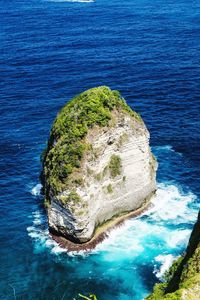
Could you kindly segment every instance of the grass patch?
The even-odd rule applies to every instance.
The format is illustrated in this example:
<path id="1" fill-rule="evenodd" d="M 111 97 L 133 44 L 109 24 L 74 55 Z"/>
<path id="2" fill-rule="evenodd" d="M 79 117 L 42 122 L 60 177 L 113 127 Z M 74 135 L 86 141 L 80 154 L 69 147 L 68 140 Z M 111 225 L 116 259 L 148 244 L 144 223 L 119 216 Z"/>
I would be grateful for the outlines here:
<path id="1" fill-rule="evenodd" d="M 119 148 L 123 146 L 124 143 L 128 141 L 128 135 L 125 131 L 119 138 L 117 145 Z"/>
<path id="2" fill-rule="evenodd" d="M 73 183 L 78 186 L 82 186 L 83 188 L 84 184 L 84 181 L 82 177 L 78 177 L 73 179 Z"/>
<path id="3" fill-rule="evenodd" d="M 95 178 L 97 181 L 101 181 L 102 177 L 102 175 L 103 174 L 99 173 L 95 175 Z"/>
<path id="4" fill-rule="evenodd" d="M 72 190 L 69 194 L 70 195 L 60 197 L 60 199 L 62 203 L 63 204 L 67 204 L 68 202 L 79 203 L 81 201 L 81 197 L 78 195 L 76 191 Z"/>
<path id="5" fill-rule="evenodd" d="M 107 187 L 107 192 L 109 193 L 113 193 L 113 189 L 111 184 L 110 183 Z"/>
<path id="6" fill-rule="evenodd" d="M 121 170 L 122 166 L 121 163 L 121 159 L 119 155 L 117 155 L 113 154 L 110 159 L 109 166 L 110 173 L 113 178 L 116 177 L 116 176 L 121 174 Z"/>

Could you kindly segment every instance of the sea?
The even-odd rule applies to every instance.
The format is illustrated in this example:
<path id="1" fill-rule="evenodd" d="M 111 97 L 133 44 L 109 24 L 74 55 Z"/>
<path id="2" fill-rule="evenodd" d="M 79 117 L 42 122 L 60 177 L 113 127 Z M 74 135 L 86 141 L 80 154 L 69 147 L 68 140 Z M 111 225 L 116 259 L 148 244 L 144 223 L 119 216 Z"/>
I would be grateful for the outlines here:
<path id="1" fill-rule="evenodd" d="M 154 284 L 163 281 L 165 272 L 176 258 L 184 252 L 200 206 L 200 11 L 200 0 L 95 0 L 0 0 L 0 254 L 0 300 L 74 300 L 82 299 L 78 294 L 86 295 L 95 294 L 98 300 L 142 300 L 152 291 Z M 87 89 L 105 84 L 113 89 L 119 90 L 130 106 L 141 115 L 151 135 L 150 144 L 159 165 L 157 174 L 158 190 L 152 201 L 152 207 L 139 217 L 127 220 L 121 226 L 110 231 L 106 239 L 90 252 L 74 252 L 68 253 L 52 240 L 48 232 L 47 219 L 43 204 L 39 176 L 41 169 L 40 155 L 45 147 L 53 121 L 61 107 L 74 96 Z"/>

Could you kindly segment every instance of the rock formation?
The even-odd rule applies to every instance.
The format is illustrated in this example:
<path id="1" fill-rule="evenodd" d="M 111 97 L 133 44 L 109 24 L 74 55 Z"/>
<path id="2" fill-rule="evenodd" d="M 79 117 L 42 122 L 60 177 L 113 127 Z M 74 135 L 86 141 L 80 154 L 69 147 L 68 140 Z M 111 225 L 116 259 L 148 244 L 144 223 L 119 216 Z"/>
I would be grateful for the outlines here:
<path id="1" fill-rule="evenodd" d="M 175 261 L 165 276 L 167 281 L 164 283 L 158 284 L 155 286 L 153 294 L 147 297 L 146 299 L 151 300 L 200 300 L 200 211 L 199 213 L 198 219 L 193 229 L 185 254 Z"/>
<path id="2" fill-rule="evenodd" d="M 41 176 L 44 189 L 46 207 L 47 207 L 49 227 L 50 231 L 62 236 L 76 243 L 83 243 L 89 241 L 94 235 L 96 229 L 110 219 L 138 209 L 148 201 L 157 188 L 155 179 L 157 164 L 151 152 L 149 145 L 149 134 L 140 116 L 129 107 L 117 91 L 112 91 L 107 87 L 97 87 L 89 90 L 79 95 L 70 101 L 62 108 L 55 121 L 52 128 L 47 148 L 43 156 L 43 171 Z"/>

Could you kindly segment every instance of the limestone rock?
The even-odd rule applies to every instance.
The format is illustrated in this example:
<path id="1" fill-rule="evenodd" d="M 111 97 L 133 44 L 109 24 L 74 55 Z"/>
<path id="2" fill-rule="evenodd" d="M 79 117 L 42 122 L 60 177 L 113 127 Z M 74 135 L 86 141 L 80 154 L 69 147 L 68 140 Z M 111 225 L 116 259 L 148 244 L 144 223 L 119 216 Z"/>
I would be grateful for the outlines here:
<path id="1" fill-rule="evenodd" d="M 96 228 L 108 220 L 128 212 L 136 210 L 144 204 L 156 190 L 156 175 L 157 163 L 151 152 L 149 145 L 149 133 L 140 116 L 130 109 L 119 93 L 106 87 L 99 87 L 87 91 L 74 98 L 59 113 L 53 125 L 47 149 L 44 154 L 42 178 L 46 200 L 50 230 L 65 237 L 70 240 L 79 243 L 89 241 L 93 236 Z"/>

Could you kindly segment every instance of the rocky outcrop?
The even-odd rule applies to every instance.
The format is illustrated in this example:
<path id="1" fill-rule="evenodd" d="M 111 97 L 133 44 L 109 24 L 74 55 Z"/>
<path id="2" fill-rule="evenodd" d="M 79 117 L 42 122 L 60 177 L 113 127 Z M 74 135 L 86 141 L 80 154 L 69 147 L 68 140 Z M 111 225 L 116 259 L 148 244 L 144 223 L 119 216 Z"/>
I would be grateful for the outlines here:
<path id="1" fill-rule="evenodd" d="M 147 202 L 156 189 L 156 183 L 155 179 L 157 164 L 151 152 L 149 145 L 149 134 L 140 116 L 129 108 L 118 92 L 112 91 L 106 87 L 99 87 L 87 91 L 76 97 L 65 106 L 58 115 L 52 128 L 47 149 L 44 154 L 42 179 L 44 188 L 50 231 L 59 234 L 76 243 L 83 243 L 89 241 L 93 236 L 97 227 L 111 219 L 139 208 Z"/>
<path id="2" fill-rule="evenodd" d="M 198 219 L 193 229 L 185 254 L 175 261 L 169 270 L 166 274 L 166 282 L 164 283 L 158 284 L 155 286 L 153 294 L 147 297 L 146 299 L 151 300 L 200 300 L 200 211 L 199 213 Z"/>

